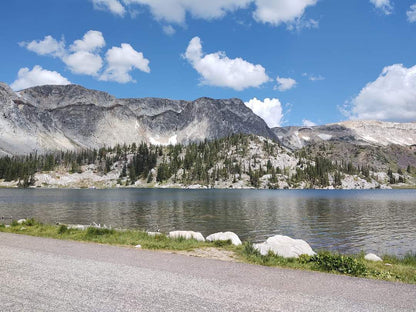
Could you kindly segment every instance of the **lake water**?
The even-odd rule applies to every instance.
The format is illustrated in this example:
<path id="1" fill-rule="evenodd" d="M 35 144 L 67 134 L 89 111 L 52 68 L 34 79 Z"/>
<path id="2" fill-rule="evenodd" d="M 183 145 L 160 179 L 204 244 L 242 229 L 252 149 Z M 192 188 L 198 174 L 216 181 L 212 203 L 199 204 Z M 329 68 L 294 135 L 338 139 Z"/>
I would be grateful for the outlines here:
<path id="1" fill-rule="evenodd" d="M 168 232 L 172 230 L 190 230 L 199 231 L 206 235 L 219 231 L 234 231 L 244 240 L 258 242 L 276 234 L 281 234 L 306 240 L 315 250 L 326 249 L 349 253 L 353 253 L 361 251 L 402 255 L 410 251 L 416 252 L 416 190 L 336 191 L 306 190 L 218 190 L 127 189 L 107 190 L 8 189 L 0 189 L 0 216 L 19 218 L 33 217 L 44 222 L 59 222 L 75 224 L 89 224 L 93 222 L 124 228 L 137 228 L 145 230 Z"/>

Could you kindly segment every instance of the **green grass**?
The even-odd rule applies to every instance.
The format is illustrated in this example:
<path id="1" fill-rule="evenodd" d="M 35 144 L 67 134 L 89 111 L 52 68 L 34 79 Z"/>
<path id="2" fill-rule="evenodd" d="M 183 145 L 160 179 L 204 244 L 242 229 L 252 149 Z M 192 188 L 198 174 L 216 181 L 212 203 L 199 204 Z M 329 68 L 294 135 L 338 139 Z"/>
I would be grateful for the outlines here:
<path id="1" fill-rule="evenodd" d="M 317 271 L 398 282 L 416 284 L 416 253 L 410 253 L 401 258 L 387 255 L 383 256 L 383 262 L 372 262 L 364 260 L 364 253 L 356 255 L 344 255 L 323 251 L 314 256 L 302 256 L 298 259 L 292 258 L 284 258 L 270 253 L 264 257 L 253 248 L 253 244 L 246 242 L 241 246 L 233 246 L 230 241 L 204 242 L 199 242 L 195 240 L 177 239 L 170 239 L 165 235 L 149 236 L 146 232 L 135 230 L 120 230 L 90 227 L 85 230 L 70 229 L 65 225 L 53 225 L 43 224 L 33 219 L 29 219 L 21 225 L 14 220 L 9 227 L 0 223 L 0 232 L 16 233 L 34 236 L 77 241 L 124 246 L 135 246 L 140 244 L 143 249 L 181 251 L 188 251 L 200 248 L 212 247 L 233 252 L 237 260 L 248 263 L 266 266 L 275 266 L 287 268 Z"/>
<path id="2" fill-rule="evenodd" d="M 268 266 L 276 266 L 288 268 L 325 272 L 360 277 L 405 283 L 416 284 L 416 254 L 410 253 L 402 258 L 387 255 L 383 256 L 384 262 L 372 262 L 364 259 L 364 254 L 354 255 L 343 255 L 326 251 L 322 251 L 313 257 L 303 255 L 298 259 L 291 258 L 291 259 L 284 258 L 271 253 L 265 256 L 260 255 L 258 251 L 254 249 L 251 243 L 245 242 L 242 248 L 238 251 L 241 258 L 250 263 Z"/>

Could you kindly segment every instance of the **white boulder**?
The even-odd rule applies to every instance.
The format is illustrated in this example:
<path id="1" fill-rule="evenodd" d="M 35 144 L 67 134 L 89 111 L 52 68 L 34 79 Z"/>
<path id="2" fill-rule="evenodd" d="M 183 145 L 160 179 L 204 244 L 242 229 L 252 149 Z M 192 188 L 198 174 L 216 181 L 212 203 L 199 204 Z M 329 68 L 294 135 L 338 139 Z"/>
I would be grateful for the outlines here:
<path id="1" fill-rule="evenodd" d="M 368 261 L 372 261 L 377 262 L 383 261 L 380 257 L 372 253 L 367 253 L 369 254 L 365 255 L 364 259 Z"/>
<path id="2" fill-rule="evenodd" d="M 162 235 L 162 233 L 158 232 L 147 232 L 148 236 L 154 237 L 157 236 Z"/>
<path id="3" fill-rule="evenodd" d="M 188 231 L 173 231 L 169 232 L 169 238 L 179 238 L 190 239 L 194 239 L 198 241 L 205 241 L 204 237 L 203 236 L 200 232 Z"/>
<path id="4" fill-rule="evenodd" d="M 22 224 L 26 222 L 28 220 L 24 219 L 20 219 L 16 222 L 19 224 Z"/>
<path id="5" fill-rule="evenodd" d="M 231 232 L 220 232 L 209 235 L 206 239 L 208 241 L 226 241 L 230 240 L 232 244 L 237 246 L 242 244 L 241 240 L 239 238 L 235 233 Z"/>
<path id="6" fill-rule="evenodd" d="M 267 239 L 266 242 L 258 244 L 253 244 L 254 248 L 260 252 L 260 254 L 264 256 L 268 254 L 270 251 L 279 256 L 286 258 L 297 258 L 301 255 L 305 254 L 306 255 L 312 256 L 316 254 L 312 249 L 308 243 L 303 240 L 299 239 L 293 239 L 287 236 L 277 235 Z"/>

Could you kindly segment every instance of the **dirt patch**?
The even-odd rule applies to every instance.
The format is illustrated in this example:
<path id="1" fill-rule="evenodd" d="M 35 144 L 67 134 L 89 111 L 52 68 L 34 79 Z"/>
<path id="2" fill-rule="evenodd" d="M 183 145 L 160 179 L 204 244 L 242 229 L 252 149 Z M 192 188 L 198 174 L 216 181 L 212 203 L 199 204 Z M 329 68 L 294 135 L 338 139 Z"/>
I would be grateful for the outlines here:
<path id="1" fill-rule="evenodd" d="M 239 261 L 235 253 L 232 251 L 227 250 L 219 249 L 212 247 L 207 247 L 205 248 L 201 248 L 190 251 L 177 251 L 174 253 L 180 254 L 197 257 L 212 259 L 224 261 L 235 262 L 239 262 Z"/>

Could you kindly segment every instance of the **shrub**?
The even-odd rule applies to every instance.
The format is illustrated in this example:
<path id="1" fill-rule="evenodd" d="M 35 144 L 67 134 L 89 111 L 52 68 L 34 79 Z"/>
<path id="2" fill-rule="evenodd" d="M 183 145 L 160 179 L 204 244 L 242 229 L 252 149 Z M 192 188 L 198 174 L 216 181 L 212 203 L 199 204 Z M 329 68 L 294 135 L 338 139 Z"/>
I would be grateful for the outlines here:
<path id="1" fill-rule="evenodd" d="M 68 231 L 68 227 L 65 225 L 60 225 L 58 229 L 58 234 L 63 234 L 67 232 Z"/>
<path id="2" fill-rule="evenodd" d="M 112 229 L 100 228 L 92 227 L 88 227 L 86 234 L 86 235 L 91 236 L 98 236 L 110 234 L 114 234 L 116 232 Z"/>
<path id="3" fill-rule="evenodd" d="M 218 247 L 222 247 L 232 245 L 232 241 L 230 240 L 218 240 L 213 242 L 214 244 L 214 246 Z"/>
<path id="4" fill-rule="evenodd" d="M 344 274 L 349 274 L 355 276 L 361 276 L 366 274 L 367 270 L 365 265 L 361 262 L 354 258 L 337 254 L 332 254 L 328 252 L 322 252 L 314 256 L 310 257 L 310 261 L 316 265 L 318 269 L 331 272 L 335 271 Z"/>
<path id="5" fill-rule="evenodd" d="M 244 242 L 243 249 L 244 247 L 244 254 L 249 255 L 259 255 L 258 251 L 256 250 L 251 242 Z"/>
<path id="6" fill-rule="evenodd" d="M 18 224 L 17 220 L 12 220 L 11 225 L 12 227 L 19 226 L 19 222 Z"/>
<path id="7" fill-rule="evenodd" d="M 5 224 L 1 223 L 0 226 L 0 228 L 5 228 Z"/>
<path id="8" fill-rule="evenodd" d="M 36 222 L 34 218 L 30 218 L 32 219 L 28 219 L 21 225 L 32 226 L 36 225 L 37 222 Z"/>

